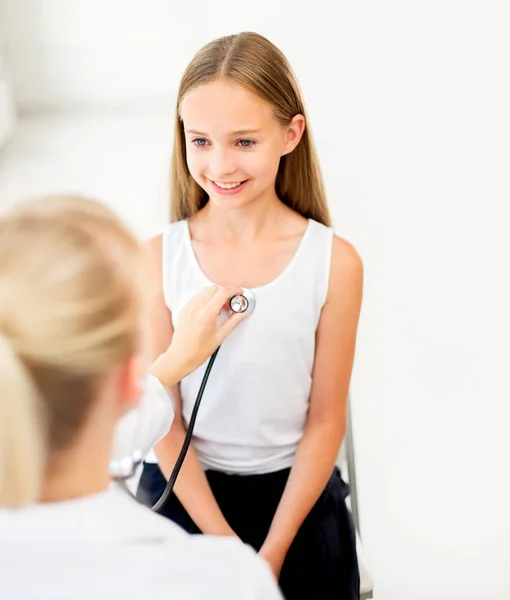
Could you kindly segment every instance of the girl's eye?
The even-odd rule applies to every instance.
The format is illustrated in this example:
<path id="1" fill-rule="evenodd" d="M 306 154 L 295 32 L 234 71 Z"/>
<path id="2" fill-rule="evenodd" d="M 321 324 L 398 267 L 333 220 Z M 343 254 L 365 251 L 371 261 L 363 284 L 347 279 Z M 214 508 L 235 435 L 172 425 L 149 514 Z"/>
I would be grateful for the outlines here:
<path id="1" fill-rule="evenodd" d="M 243 139 L 238 141 L 239 145 L 243 148 L 251 148 L 255 143 L 253 140 Z"/>
<path id="2" fill-rule="evenodd" d="M 192 140 L 192 142 L 193 144 L 198 147 L 202 147 L 206 146 L 207 142 L 207 140 L 203 138 L 196 138 Z"/>

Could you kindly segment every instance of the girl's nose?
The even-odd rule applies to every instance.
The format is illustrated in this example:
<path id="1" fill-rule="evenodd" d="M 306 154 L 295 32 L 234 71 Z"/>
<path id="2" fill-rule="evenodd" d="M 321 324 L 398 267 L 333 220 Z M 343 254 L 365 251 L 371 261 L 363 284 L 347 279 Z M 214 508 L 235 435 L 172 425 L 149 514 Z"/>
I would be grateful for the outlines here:
<path id="1" fill-rule="evenodd" d="M 221 182 L 224 178 L 230 175 L 236 171 L 234 156 L 230 150 L 224 150 L 220 148 L 215 148 L 210 155 L 210 160 L 209 169 L 214 179 Z"/>

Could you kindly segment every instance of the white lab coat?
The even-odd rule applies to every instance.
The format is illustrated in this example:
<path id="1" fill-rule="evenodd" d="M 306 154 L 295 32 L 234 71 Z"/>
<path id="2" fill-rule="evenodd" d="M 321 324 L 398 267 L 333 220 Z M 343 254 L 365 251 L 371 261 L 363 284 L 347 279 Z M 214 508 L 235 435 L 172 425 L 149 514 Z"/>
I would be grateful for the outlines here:
<path id="1" fill-rule="evenodd" d="M 109 491 L 73 501 L 38 505 L 18 511 L 0 509 L 0 598 L 12 600 L 214 600 L 283 600 L 267 564 L 251 549 L 236 539 L 187 534 L 172 522 L 152 512 L 118 490 Z"/>
<path id="2" fill-rule="evenodd" d="M 120 459 L 131 455 L 134 450 L 140 450 L 144 459 L 157 442 L 169 431 L 174 417 L 173 400 L 170 394 L 155 376 L 148 374 L 144 380 L 142 393 L 138 407 L 124 416 L 119 422 L 116 429 L 113 454 L 113 458 Z"/>
<path id="3" fill-rule="evenodd" d="M 173 399 L 171 395 L 162 385 L 158 379 L 149 373 L 143 383 L 143 390 L 138 407 L 124 416 L 119 422 L 116 428 L 112 458 L 119 461 L 132 456 L 134 451 L 140 452 L 143 459 L 150 453 L 154 445 L 164 437 L 171 427 L 174 416 Z M 133 494 L 135 495 L 142 469 L 141 465 L 133 478 L 126 483 Z"/>

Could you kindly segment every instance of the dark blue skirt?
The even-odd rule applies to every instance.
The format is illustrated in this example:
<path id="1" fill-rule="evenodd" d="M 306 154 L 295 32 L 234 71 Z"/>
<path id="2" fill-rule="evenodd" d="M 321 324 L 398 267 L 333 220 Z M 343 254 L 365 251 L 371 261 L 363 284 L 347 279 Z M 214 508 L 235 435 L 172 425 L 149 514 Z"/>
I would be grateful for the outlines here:
<path id="1" fill-rule="evenodd" d="M 286 600 L 358 600 L 360 583 L 356 552 L 356 541 L 352 518 L 345 502 L 349 489 L 342 477 L 336 466 L 325 489 L 305 520 L 291 546 L 283 566 L 279 583 Z M 265 539 L 284 490 L 290 469 L 259 475 L 229 475 L 219 472 L 208 470 L 206 474 L 213 493 L 226 520 L 241 539 L 258 551 Z M 157 464 L 145 463 L 137 496 L 140 501 L 151 506 L 160 498 L 166 482 Z M 192 534 L 201 534 L 174 493 L 161 513 Z"/>

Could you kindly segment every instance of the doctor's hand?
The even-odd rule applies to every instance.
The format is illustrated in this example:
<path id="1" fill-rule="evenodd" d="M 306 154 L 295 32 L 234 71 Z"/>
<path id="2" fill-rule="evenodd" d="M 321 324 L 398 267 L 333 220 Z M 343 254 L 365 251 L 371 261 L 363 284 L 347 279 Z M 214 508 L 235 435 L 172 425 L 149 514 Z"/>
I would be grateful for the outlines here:
<path id="1" fill-rule="evenodd" d="M 231 297 L 242 293 L 242 289 L 230 286 L 225 287 L 211 286 L 201 291 L 188 302 L 179 314 L 179 322 L 174 332 L 170 346 L 153 364 L 151 371 L 165 386 L 170 386 L 176 383 L 193 371 L 207 360 L 239 323 L 249 316 L 249 312 L 239 313 L 232 313 L 228 307 L 228 303 Z M 227 309 L 231 315 L 222 323 L 218 324 L 218 317 L 223 308 Z"/>

